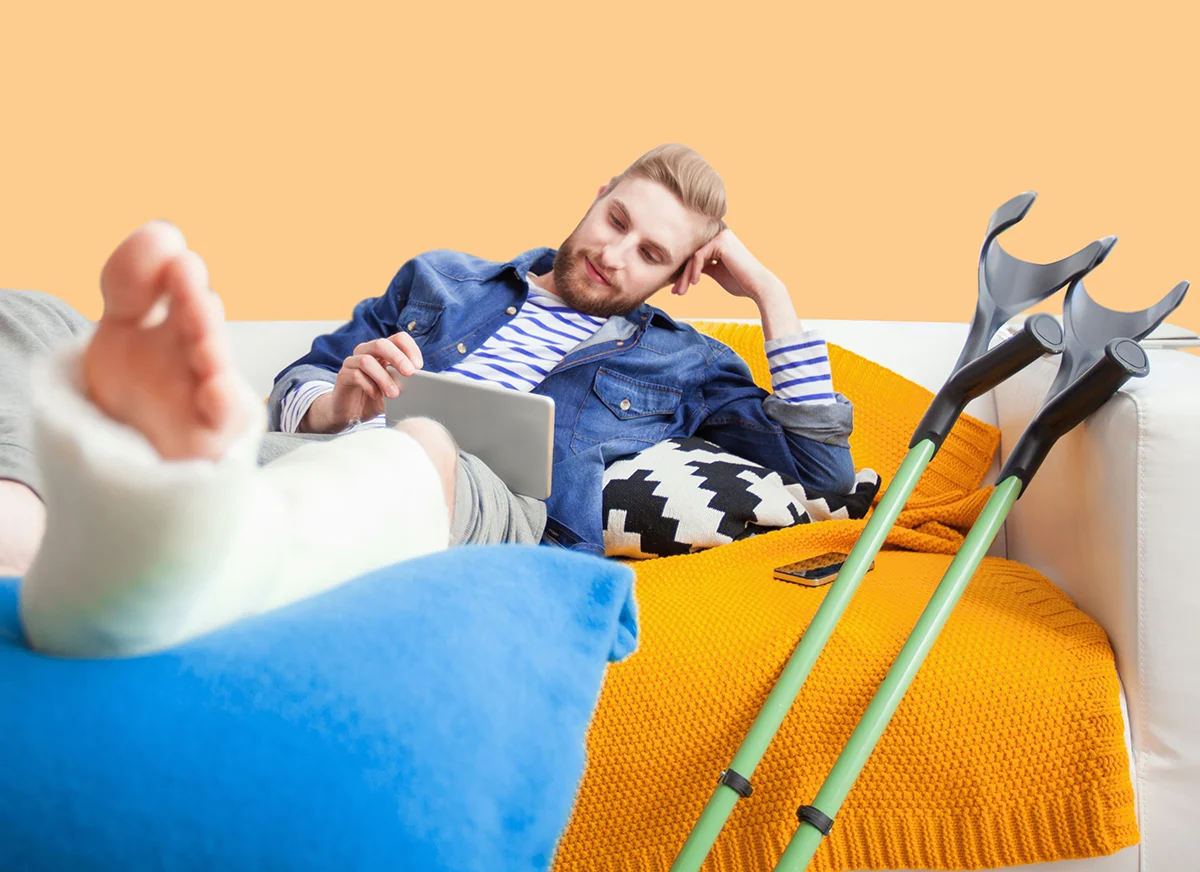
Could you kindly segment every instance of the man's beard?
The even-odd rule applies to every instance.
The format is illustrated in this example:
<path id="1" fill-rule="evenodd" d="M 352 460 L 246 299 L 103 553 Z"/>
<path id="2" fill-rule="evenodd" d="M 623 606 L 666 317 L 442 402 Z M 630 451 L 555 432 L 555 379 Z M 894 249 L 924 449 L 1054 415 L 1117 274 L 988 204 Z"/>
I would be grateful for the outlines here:
<path id="1" fill-rule="evenodd" d="M 578 312 L 597 317 L 608 317 L 627 314 L 635 308 L 617 286 L 601 286 L 592 282 L 586 272 L 583 256 L 568 237 L 556 253 L 553 266 L 554 282 L 557 296 Z"/>

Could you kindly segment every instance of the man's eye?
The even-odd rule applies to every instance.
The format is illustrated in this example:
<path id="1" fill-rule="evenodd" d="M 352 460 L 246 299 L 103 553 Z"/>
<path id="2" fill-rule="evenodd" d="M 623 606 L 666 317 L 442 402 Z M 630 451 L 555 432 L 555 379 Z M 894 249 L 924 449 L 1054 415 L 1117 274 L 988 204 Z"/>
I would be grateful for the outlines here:
<path id="1" fill-rule="evenodd" d="M 648 249 L 642 249 L 642 253 L 645 260 L 650 263 L 654 264 L 658 264 L 658 260 L 653 257 Z M 611 223 L 620 230 L 624 231 L 624 226 L 615 216 L 610 214 Z"/>

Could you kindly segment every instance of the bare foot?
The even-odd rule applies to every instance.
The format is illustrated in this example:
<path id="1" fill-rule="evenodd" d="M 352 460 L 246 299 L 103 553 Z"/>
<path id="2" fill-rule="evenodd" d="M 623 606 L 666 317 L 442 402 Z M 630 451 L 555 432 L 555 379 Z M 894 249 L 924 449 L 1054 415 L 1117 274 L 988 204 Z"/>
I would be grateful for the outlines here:
<path id="1" fill-rule="evenodd" d="M 102 270 L 101 286 L 105 302 L 105 311 L 83 356 L 84 385 L 90 400 L 109 416 L 140 431 L 165 459 L 219 458 L 242 422 L 238 418 L 234 377 L 221 327 L 223 314 L 218 297 L 209 290 L 207 269 L 202 259 L 188 248 L 182 233 L 170 223 L 154 221 L 136 230 L 115 249 Z"/>

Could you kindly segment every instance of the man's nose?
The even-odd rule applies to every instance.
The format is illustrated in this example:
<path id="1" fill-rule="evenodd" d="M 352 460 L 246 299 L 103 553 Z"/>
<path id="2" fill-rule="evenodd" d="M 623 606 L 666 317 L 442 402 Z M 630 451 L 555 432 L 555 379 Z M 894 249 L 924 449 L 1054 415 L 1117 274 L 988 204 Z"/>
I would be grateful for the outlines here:
<path id="1" fill-rule="evenodd" d="M 600 250 L 599 257 L 599 262 L 597 265 L 610 272 L 615 270 L 619 264 L 624 262 L 624 257 L 628 255 L 623 249 L 624 243 L 609 244 Z"/>

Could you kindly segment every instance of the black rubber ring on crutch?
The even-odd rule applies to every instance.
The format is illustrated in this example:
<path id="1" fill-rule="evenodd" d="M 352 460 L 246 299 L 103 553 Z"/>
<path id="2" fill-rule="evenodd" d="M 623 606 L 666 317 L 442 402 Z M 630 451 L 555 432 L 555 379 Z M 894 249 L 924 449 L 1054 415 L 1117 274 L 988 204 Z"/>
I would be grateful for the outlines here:
<path id="1" fill-rule="evenodd" d="M 747 798 L 752 794 L 753 790 L 750 781 L 732 769 L 722 770 L 719 782 L 729 787 L 739 794 L 743 798 Z"/>
<path id="2" fill-rule="evenodd" d="M 813 806 L 800 806 L 797 811 L 797 816 L 800 821 L 809 823 L 818 829 L 824 836 L 828 836 L 831 830 L 834 820 Z"/>

